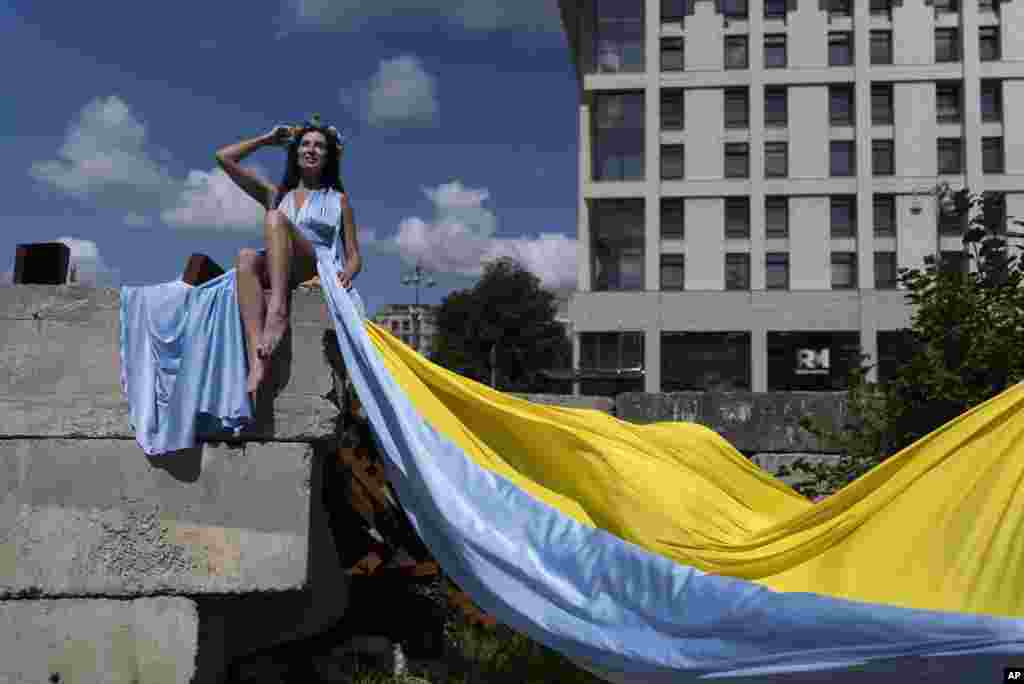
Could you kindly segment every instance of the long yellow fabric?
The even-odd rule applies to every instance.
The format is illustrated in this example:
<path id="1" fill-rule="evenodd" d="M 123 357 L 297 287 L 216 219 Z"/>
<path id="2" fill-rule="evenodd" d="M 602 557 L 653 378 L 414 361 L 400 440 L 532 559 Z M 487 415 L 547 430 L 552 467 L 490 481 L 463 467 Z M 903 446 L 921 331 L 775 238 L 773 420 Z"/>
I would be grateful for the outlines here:
<path id="1" fill-rule="evenodd" d="M 1024 385 L 1016 385 L 922 438 L 828 499 L 815 505 L 751 462 L 714 431 L 693 423 L 630 424 L 598 411 L 538 405 L 491 389 L 433 364 L 376 325 L 367 322 L 367 331 L 387 368 L 424 418 L 482 467 L 500 475 L 580 523 L 600 528 L 653 552 L 710 573 L 753 580 L 777 591 L 818 593 L 846 599 L 907 607 L 1015 617 L 1024 616 L 1024 553 L 1022 477 L 1024 470 L 1023 413 Z"/>

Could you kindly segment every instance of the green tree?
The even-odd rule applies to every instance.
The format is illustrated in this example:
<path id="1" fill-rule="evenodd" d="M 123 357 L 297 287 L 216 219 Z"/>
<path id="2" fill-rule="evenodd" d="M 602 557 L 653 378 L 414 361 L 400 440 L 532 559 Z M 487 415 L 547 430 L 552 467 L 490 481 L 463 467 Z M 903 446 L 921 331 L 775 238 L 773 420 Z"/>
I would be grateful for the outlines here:
<path id="1" fill-rule="evenodd" d="M 550 384 L 538 371 L 566 366 L 571 356 L 571 345 L 561 325 L 555 321 L 556 309 L 555 295 L 540 287 L 539 279 L 513 259 L 504 258 L 487 263 L 481 278 L 473 288 L 452 292 L 442 302 L 437 318 L 438 331 L 435 340 L 434 361 L 450 370 L 490 385 L 492 347 L 496 358 L 496 379 L 499 390 L 515 392 L 545 392 Z"/>
<path id="2" fill-rule="evenodd" d="M 910 331 L 914 342 L 911 355 L 884 384 L 866 381 L 870 366 L 863 362 L 850 373 L 847 423 L 837 428 L 824 421 L 805 418 L 800 424 L 828 448 L 840 450 L 843 455 L 835 463 L 811 463 L 800 459 L 789 468 L 781 468 L 779 474 L 801 476 L 804 480 L 795 488 L 811 498 L 833 493 L 877 465 L 950 420 L 994 396 L 1024 378 L 1024 275 L 1005 237 L 1005 219 L 1001 193 L 971 193 L 966 188 L 955 193 L 939 187 L 942 211 L 961 216 L 965 227 L 963 241 L 969 259 L 978 267 L 967 274 L 955 268 L 942 268 L 933 257 L 925 257 L 925 270 L 901 268 L 899 278 L 913 307 Z M 1014 225 L 1024 225 L 1019 219 L 1013 219 Z"/>

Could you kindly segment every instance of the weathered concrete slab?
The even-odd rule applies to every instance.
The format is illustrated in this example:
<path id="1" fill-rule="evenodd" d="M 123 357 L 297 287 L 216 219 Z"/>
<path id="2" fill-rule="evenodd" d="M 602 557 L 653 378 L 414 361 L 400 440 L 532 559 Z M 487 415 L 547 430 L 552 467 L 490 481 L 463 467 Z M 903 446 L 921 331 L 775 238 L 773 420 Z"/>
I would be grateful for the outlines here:
<path id="1" fill-rule="evenodd" d="M 0 437 L 98 438 L 136 440 L 135 431 L 131 428 L 128 402 L 119 396 L 85 395 L 63 396 L 53 394 L 0 398 Z M 334 434 L 338 416 L 337 406 L 322 397 L 285 395 L 275 398 L 271 407 L 258 406 L 256 423 L 236 437 L 230 432 L 197 430 L 197 440 L 201 442 L 270 440 L 288 442 L 299 441 L 308 442 L 327 438 Z"/>
<path id="2" fill-rule="evenodd" d="M 128 424 L 128 406 L 120 386 L 120 296 L 117 290 L 64 286 L 19 285 L 0 288 L 0 415 L 11 416 L 0 423 L 0 437 L 26 435 L 60 437 L 79 436 L 121 438 L 134 436 Z M 332 388 L 331 374 L 324 353 L 324 332 L 332 327 L 320 292 L 301 290 L 294 292 L 292 329 L 274 363 L 264 405 L 257 407 L 258 424 L 241 434 L 242 439 L 314 440 L 332 436 L 338 409 L 324 398 Z M 224 439 L 224 433 L 200 433 L 199 440 Z"/>
<path id="3" fill-rule="evenodd" d="M 609 397 L 542 394 L 515 394 L 514 396 L 539 404 L 550 405 L 555 405 L 567 408 L 592 409 L 615 415 L 615 400 Z"/>
<path id="4" fill-rule="evenodd" d="M 314 458 L 313 446 L 302 444 L 208 445 L 161 459 L 148 459 L 131 440 L 12 439 L 0 441 L 0 596 L 45 596 L 239 593 L 304 589 L 309 583 L 312 535 L 330 549 L 321 553 L 331 565 L 326 575 L 341 576 L 337 555 L 322 513 L 322 458 Z"/>
<path id="5" fill-rule="evenodd" d="M 670 421 L 696 422 L 715 430 L 738 449 L 747 453 L 766 452 L 801 452 L 824 453 L 829 451 L 810 433 L 799 427 L 799 420 L 805 416 L 819 416 L 830 421 L 834 427 L 845 425 L 850 418 L 845 393 L 792 392 L 760 393 L 741 392 L 725 393 L 684 392 L 668 394 L 627 393 L 616 397 L 616 416 L 624 420 L 639 423 Z"/>
<path id="6" fill-rule="evenodd" d="M 84 684 L 140 683 L 151 684 L 190 684 L 195 674 L 199 619 L 194 601 L 181 597 L 157 597 L 125 601 L 102 599 L 80 599 L 0 601 L 0 682 L 7 684 L 39 684 L 45 682 Z"/>

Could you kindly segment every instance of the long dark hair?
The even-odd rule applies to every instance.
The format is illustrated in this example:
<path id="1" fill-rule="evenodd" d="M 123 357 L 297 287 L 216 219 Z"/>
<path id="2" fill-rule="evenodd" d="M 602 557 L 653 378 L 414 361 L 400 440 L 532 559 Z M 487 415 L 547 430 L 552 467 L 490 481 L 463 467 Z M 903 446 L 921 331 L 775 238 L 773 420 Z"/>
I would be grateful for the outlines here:
<path id="1" fill-rule="evenodd" d="M 327 145 L 327 154 L 325 164 L 321 176 L 322 182 L 328 187 L 343 193 L 344 189 L 340 177 L 340 166 L 336 136 L 326 128 L 317 126 L 305 126 L 288 146 L 286 169 L 280 185 L 282 189 L 277 200 L 278 205 L 286 194 L 298 186 L 301 176 L 298 166 L 298 148 L 302 139 L 308 132 L 317 131 L 324 135 Z"/>

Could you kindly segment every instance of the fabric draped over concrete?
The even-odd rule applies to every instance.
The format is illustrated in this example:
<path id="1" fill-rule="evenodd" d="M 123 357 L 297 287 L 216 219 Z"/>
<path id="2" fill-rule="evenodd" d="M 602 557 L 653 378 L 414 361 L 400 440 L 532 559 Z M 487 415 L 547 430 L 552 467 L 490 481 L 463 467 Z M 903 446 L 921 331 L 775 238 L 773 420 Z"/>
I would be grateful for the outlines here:
<path id="1" fill-rule="evenodd" d="M 346 367 L 369 418 L 391 482 L 414 526 L 445 572 L 487 613 L 612 681 L 671 682 L 738 675 L 775 675 L 812 670 L 840 670 L 882 660 L 912 668 L 919 657 L 1024 654 L 1024 545 L 1016 531 L 1024 518 L 1024 498 L 1019 493 L 1024 467 L 1020 454 L 1024 385 L 1018 385 L 935 431 L 827 500 L 814 505 L 753 464 L 714 431 L 693 423 L 630 424 L 598 411 L 538 405 L 493 390 L 429 362 L 380 327 L 366 321 L 357 299 L 337 286 L 335 259 L 319 250 L 318 272 Z M 244 357 L 230 353 L 224 360 L 244 367 Z M 244 393 L 244 372 L 230 371 Z"/>

